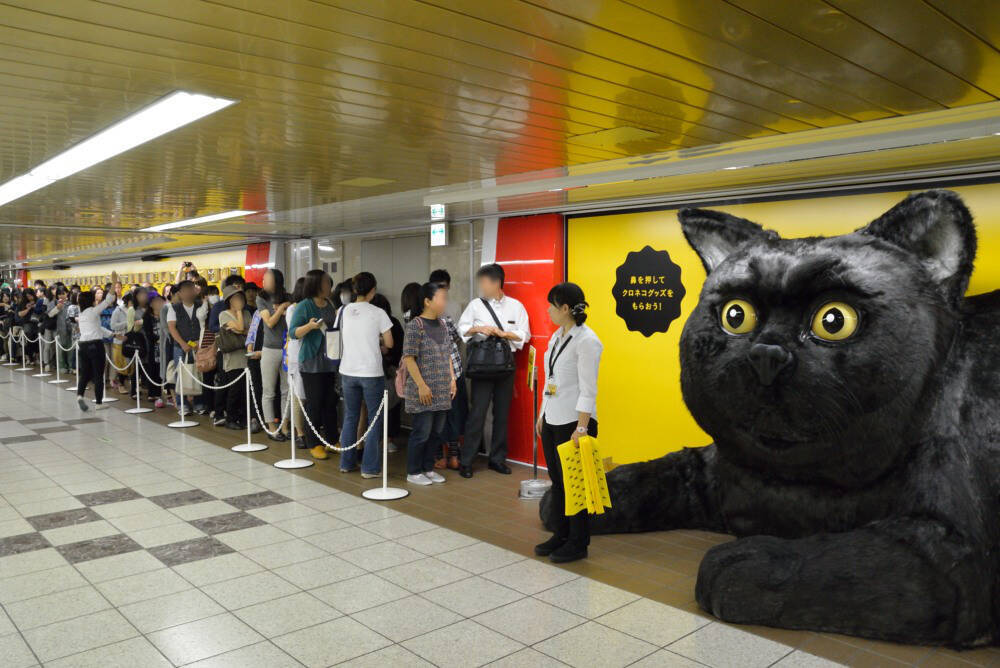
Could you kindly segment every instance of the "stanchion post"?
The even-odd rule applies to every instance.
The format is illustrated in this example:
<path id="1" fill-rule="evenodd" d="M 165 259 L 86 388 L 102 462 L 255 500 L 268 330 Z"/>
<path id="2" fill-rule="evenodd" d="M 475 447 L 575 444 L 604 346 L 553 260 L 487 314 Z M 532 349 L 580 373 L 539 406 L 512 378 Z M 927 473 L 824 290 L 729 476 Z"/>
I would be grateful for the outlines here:
<path id="1" fill-rule="evenodd" d="M 246 442 L 234 446 L 230 448 L 234 452 L 254 452 L 269 449 L 266 445 L 252 442 L 251 419 L 251 403 L 250 394 L 251 390 L 250 385 L 252 381 L 249 368 L 248 366 L 244 372 L 245 391 L 246 399 L 246 423 L 247 427 Z"/>
<path id="2" fill-rule="evenodd" d="M 183 361 L 186 357 L 186 353 L 179 361 L 176 369 L 178 393 L 177 393 L 180 410 L 180 420 L 169 423 L 167 426 L 173 428 L 184 428 L 197 426 L 198 422 L 186 419 L 185 410 L 185 405 L 183 391 L 183 377 L 184 371 L 182 367 Z"/>
<path id="3" fill-rule="evenodd" d="M 50 384 L 60 384 L 69 382 L 65 379 L 61 379 L 60 374 L 60 366 L 59 361 L 61 349 L 57 341 L 54 341 L 54 345 L 56 345 L 55 363 L 56 373 L 56 378 L 53 380 L 47 382 Z"/>
<path id="4" fill-rule="evenodd" d="M 290 431 L 290 438 L 291 458 L 275 462 L 274 466 L 281 469 L 290 469 L 305 468 L 313 465 L 312 461 L 297 459 L 296 456 L 295 429 L 293 416 L 294 406 L 293 401 L 297 400 L 294 389 L 289 383 L 289 409 Z"/>
<path id="5" fill-rule="evenodd" d="M 383 402 L 380 414 L 383 422 L 383 441 L 382 445 L 383 449 L 383 460 L 382 464 L 383 474 L 383 482 L 382 487 L 365 490 L 362 494 L 363 497 L 373 500 L 388 501 L 403 498 L 409 495 L 410 491 L 400 488 L 390 488 L 388 485 L 388 477 L 387 473 L 388 467 L 388 402 L 389 400 L 387 388 L 383 395 Z"/>
<path id="6" fill-rule="evenodd" d="M 9 330 L 7 335 L 8 357 L 8 361 L 3 364 L 3 366 L 17 366 L 17 362 L 13 359 L 13 331 Z"/>
<path id="7" fill-rule="evenodd" d="M 39 372 L 35 374 L 32 374 L 32 377 L 47 377 L 52 374 L 45 371 L 45 361 L 46 357 L 45 353 L 46 349 L 46 340 L 43 334 L 39 333 L 38 337 L 39 345 Z"/>
<path id="8" fill-rule="evenodd" d="M 74 350 L 75 364 L 75 375 L 79 378 L 80 371 L 79 362 L 79 341 L 75 341 L 73 345 Z M 76 391 L 77 388 L 73 387 L 69 387 L 65 389 L 68 391 Z"/>
<path id="9" fill-rule="evenodd" d="M 20 336 L 21 342 L 21 366 L 16 370 L 21 371 L 26 371 L 31 369 L 26 364 L 26 345 L 25 340 L 26 338 L 23 329 Z"/>
<path id="10" fill-rule="evenodd" d="M 135 389 L 136 397 L 136 407 L 125 410 L 124 412 L 131 414 L 139 414 L 153 412 L 153 408 L 142 407 L 140 403 L 140 392 L 141 382 L 138 357 L 138 351 L 135 351 L 132 362 L 133 370 L 135 377 L 135 381 L 133 385 Z"/>
<path id="11" fill-rule="evenodd" d="M 533 402 L 532 407 L 532 415 L 531 434 L 533 454 L 533 475 L 531 479 L 522 481 L 519 488 L 519 497 L 523 500 L 540 500 L 551 486 L 551 480 L 539 480 L 538 475 L 538 437 L 536 433 L 538 399 L 537 380 L 537 369 L 531 369 L 531 376 L 532 381 L 531 386 Z"/>

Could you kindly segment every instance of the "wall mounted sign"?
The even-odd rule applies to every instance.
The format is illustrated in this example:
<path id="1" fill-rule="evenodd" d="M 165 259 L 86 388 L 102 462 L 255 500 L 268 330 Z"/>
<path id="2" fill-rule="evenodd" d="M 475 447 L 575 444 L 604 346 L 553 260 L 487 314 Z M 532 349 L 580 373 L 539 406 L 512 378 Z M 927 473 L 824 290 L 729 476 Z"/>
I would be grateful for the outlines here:
<path id="1" fill-rule="evenodd" d="M 435 247 L 446 246 L 448 242 L 447 231 L 447 223 L 432 223 L 430 229 L 430 246 Z"/>
<path id="2" fill-rule="evenodd" d="M 616 303 L 616 314 L 624 320 L 629 331 L 637 331 L 648 337 L 657 332 L 667 332 L 671 323 L 679 317 L 681 301 L 686 292 L 682 284 L 680 267 L 671 260 L 667 251 L 657 251 L 647 245 L 639 252 L 629 252 L 624 263 L 616 269 L 616 281 L 612 290 Z"/>

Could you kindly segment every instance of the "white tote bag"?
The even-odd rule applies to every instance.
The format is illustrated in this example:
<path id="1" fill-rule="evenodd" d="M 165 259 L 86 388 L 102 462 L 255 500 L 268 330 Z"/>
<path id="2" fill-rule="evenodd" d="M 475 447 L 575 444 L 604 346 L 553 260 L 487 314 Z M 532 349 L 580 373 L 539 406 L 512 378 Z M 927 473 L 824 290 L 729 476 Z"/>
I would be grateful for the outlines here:
<path id="1" fill-rule="evenodd" d="M 336 316 L 334 327 L 325 332 L 326 346 L 326 356 L 333 361 L 339 362 L 342 356 L 341 318 L 344 307 L 342 305 Z"/>

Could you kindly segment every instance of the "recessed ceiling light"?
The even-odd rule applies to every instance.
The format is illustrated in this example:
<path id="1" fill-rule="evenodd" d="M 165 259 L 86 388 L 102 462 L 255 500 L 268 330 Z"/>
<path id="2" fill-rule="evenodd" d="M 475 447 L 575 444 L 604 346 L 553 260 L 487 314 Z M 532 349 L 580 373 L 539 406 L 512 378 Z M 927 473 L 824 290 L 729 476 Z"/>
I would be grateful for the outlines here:
<path id="1" fill-rule="evenodd" d="M 251 214 L 257 213 L 257 211 L 251 210 L 234 210 L 230 211 L 167 223 L 140 229 L 139 231 L 150 232 L 173 229 L 222 220 L 244 216 Z"/>
<path id="2" fill-rule="evenodd" d="M 0 206 L 15 200 L 59 180 L 81 171 L 201 118 L 234 104 L 235 100 L 181 91 L 177 91 L 161 99 L 77 144 L 37 166 L 28 172 L 0 185 Z"/>

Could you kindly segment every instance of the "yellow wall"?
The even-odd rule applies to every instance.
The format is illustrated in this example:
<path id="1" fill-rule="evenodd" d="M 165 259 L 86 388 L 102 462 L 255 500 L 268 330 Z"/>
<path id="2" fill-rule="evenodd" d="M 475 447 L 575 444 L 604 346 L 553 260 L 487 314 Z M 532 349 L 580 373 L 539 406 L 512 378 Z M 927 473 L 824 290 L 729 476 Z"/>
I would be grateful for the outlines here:
<path id="1" fill-rule="evenodd" d="M 682 447 L 704 445 L 712 440 L 693 421 L 683 402 L 680 391 L 678 342 L 683 324 L 697 303 L 705 274 L 700 261 L 683 237 L 674 209 L 658 211 L 572 218 L 568 221 L 568 279 L 581 285 L 591 306 L 588 322 L 602 339 L 605 348 L 600 371 L 598 403 L 602 445 L 617 464 L 653 458 Z M 681 280 L 687 292 L 681 303 L 681 316 L 664 332 L 647 337 L 629 330 L 616 314 L 612 288 L 617 268 L 631 251 L 639 251 L 647 244 L 658 250 L 667 250 L 672 261 L 681 267 Z M 713 207 L 757 222 L 788 237 L 847 233 L 868 223 L 907 195 L 907 191 Z M 975 217 L 979 239 L 976 268 L 970 286 L 969 295 L 1000 288 L 1000 204 L 1000 184 L 953 188 L 963 197 Z"/>
<path id="2" fill-rule="evenodd" d="M 227 273 L 220 278 L 218 270 L 237 266 L 243 274 L 246 258 L 246 249 L 240 249 L 193 255 L 185 258 L 178 257 L 149 262 L 134 259 L 73 267 L 67 270 L 33 270 L 27 273 L 29 282 L 39 279 L 49 282 L 60 281 L 68 285 L 76 283 L 83 286 L 83 277 L 100 277 L 100 284 L 109 281 L 111 272 L 116 271 L 121 275 L 128 275 L 132 283 L 144 283 L 146 273 L 169 274 L 169 281 L 156 280 L 152 281 L 158 288 L 168 282 L 173 282 L 177 270 L 185 259 L 193 262 L 201 275 L 208 279 L 208 268 L 215 268 L 214 279 L 208 281 L 218 285 Z"/>

